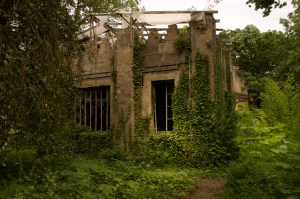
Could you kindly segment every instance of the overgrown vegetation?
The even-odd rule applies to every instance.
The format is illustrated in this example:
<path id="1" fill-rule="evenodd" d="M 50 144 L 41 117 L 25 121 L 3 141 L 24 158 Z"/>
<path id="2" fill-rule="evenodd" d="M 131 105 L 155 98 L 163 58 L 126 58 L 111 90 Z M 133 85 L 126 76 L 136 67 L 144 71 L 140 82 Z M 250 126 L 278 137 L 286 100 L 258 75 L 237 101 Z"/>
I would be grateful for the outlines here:
<path id="1" fill-rule="evenodd" d="M 0 198 L 185 198 L 194 189 L 198 178 L 219 176 L 223 170 L 219 167 L 237 158 L 238 150 L 234 139 L 238 128 L 237 140 L 241 156 L 238 160 L 229 164 L 227 175 L 228 181 L 224 194 L 224 198 L 300 198 L 300 175 L 299 168 L 300 142 L 299 131 L 300 127 L 299 46 L 299 1 L 293 0 L 296 9 L 289 19 L 283 21 L 287 30 L 285 34 L 273 32 L 261 34 L 253 27 L 247 27 L 245 31 L 235 31 L 233 41 L 235 53 L 239 54 L 239 62 L 244 70 L 251 73 L 250 83 L 261 86 L 258 92 L 261 107 L 247 107 L 238 113 L 239 120 L 235 126 L 237 116 L 234 110 L 234 99 L 230 91 L 230 81 L 226 83 L 227 91 L 224 90 L 220 61 L 217 56 L 214 64 L 215 68 L 214 99 L 210 96 L 209 69 L 210 64 L 207 57 L 198 51 L 194 58 L 195 71 L 190 75 L 184 70 L 173 96 L 173 109 L 174 131 L 150 134 L 149 129 L 150 118 L 142 116 L 141 90 L 143 71 L 141 51 L 144 45 L 135 36 L 133 73 L 135 126 L 129 128 L 128 136 L 122 140 L 129 143 L 129 153 L 119 146 L 113 147 L 112 132 L 96 132 L 73 125 L 73 100 L 76 93 L 75 85 L 78 77 L 71 66 L 75 67 L 73 58 L 78 55 L 74 32 L 78 29 L 77 18 L 82 18 L 78 15 L 82 10 L 96 11 L 100 9 L 135 8 L 137 1 L 128 1 L 123 5 L 123 1 L 106 2 L 98 1 L 77 1 L 77 4 L 71 1 L 2 1 L 0 9 L 0 120 L 5 122 L 8 128 L 0 133 Z M 190 37 L 188 29 L 183 30 L 174 44 L 179 53 L 186 53 L 188 63 L 191 63 Z M 119 123 L 115 130 L 120 140 L 129 117 L 123 110 L 119 110 Z M 68 8 L 76 6 L 75 16 L 70 15 Z M 230 79 L 228 72 L 229 63 L 226 59 L 226 80 Z M 88 7 L 93 3 L 98 5 L 94 9 Z M 116 74 L 114 70 L 113 80 L 116 84 Z M 267 45 L 272 46 L 267 50 L 263 51 Z M 210 169 L 214 166 L 220 166 L 216 169 Z M 130 104 L 127 113 L 131 112 Z M 190 167 L 198 167 L 197 171 Z M 209 170 L 203 166 L 210 166 Z"/>
<path id="2" fill-rule="evenodd" d="M 195 167 L 200 167 L 206 165 L 218 165 L 225 164 L 230 160 L 237 158 L 238 154 L 238 149 L 234 140 L 236 133 L 235 125 L 234 102 L 232 96 L 229 92 L 225 94 L 224 87 L 220 78 L 221 74 L 221 67 L 219 61 L 216 65 L 216 81 L 215 85 L 216 97 L 214 101 L 210 95 L 210 84 L 209 79 L 210 75 L 209 68 L 210 63 L 207 56 L 203 55 L 198 51 L 195 56 L 195 70 L 194 74 L 183 73 L 174 93 L 172 105 L 174 124 L 174 131 L 167 133 L 163 132 L 158 136 L 152 136 L 149 142 L 150 149 L 150 155 L 154 157 L 159 164 L 165 163 L 179 165 L 185 165 Z"/>
<path id="3" fill-rule="evenodd" d="M 298 105 L 300 101 L 299 88 L 291 78 L 289 81 L 285 82 L 284 87 L 280 88 L 277 83 L 272 80 L 268 80 L 266 84 L 265 91 L 262 95 L 262 109 L 255 109 L 249 110 L 247 108 L 240 112 L 240 120 L 238 124 L 240 130 L 238 138 L 238 142 L 241 147 L 242 156 L 240 160 L 232 164 L 229 169 L 229 182 L 226 189 L 226 198 L 297 198 L 300 194 L 299 184 L 300 180 L 299 169 L 300 142 L 299 137 L 299 116 L 300 110 Z"/>
<path id="4" fill-rule="evenodd" d="M 143 79 L 144 71 L 142 54 L 142 50 L 145 45 L 144 41 L 140 38 L 139 32 L 135 32 L 134 42 L 133 53 L 133 63 L 134 61 L 132 68 L 132 80 L 134 89 L 133 100 L 134 117 L 135 121 L 134 122 L 134 134 L 133 143 L 132 143 L 135 148 L 136 153 L 138 149 L 140 151 L 142 150 L 142 146 L 145 140 L 145 139 L 149 134 L 150 128 L 149 130 L 150 124 L 150 117 L 148 116 L 143 116 L 142 113 L 142 91 Z"/>
<path id="5" fill-rule="evenodd" d="M 100 198 L 145 198 L 185 198 L 187 194 L 195 188 L 195 183 L 191 177 L 199 174 L 192 173 L 192 171 L 179 171 L 171 169 L 167 170 L 148 168 L 147 165 L 139 164 L 129 161 L 112 160 L 108 162 L 103 160 L 94 160 L 78 157 L 62 167 L 57 167 L 54 169 L 47 168 L 43 169 L 42 165 L 34 164 L 38 168 L 33 169 L 23 178 L 12 183 L 6 186 L 0 186 L 0 198 Z M 33 160 L 28 161 L 32 163 Z M 44 160 L 42 163 L 46 163 Z"/>

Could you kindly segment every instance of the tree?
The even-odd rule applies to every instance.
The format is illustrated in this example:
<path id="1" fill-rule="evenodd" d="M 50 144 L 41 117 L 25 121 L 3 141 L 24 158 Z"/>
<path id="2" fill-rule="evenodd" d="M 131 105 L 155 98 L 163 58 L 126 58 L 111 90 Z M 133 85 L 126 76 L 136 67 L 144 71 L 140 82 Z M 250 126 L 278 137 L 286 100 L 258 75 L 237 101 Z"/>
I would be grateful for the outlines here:
<path id="1" fill-rule="evenodd" d="M 122 11 L 137 10 L 139 9 L 137 5 L 139 4 L 140 0 L 76 0 L 72 5 L 75 15 L 75 16 L 79 18 L 76 20 L 80 21 L 80 25 L 85 25 L 89 22 L 85 18 L 88 13 L 113 13 L 118 11 Z"/>
<path id="2" fill-rule="evenodd" d="M 282 7 L 287 5 L 287 4 L 284 0 L 283 2 L 280 0 L 249 0 L 245 3 L 250 5 L 249 6 L 250 8 L 252 3 L 253 4 L 255 5 L 255 10 L 262 9 L 263 11 L 263 16 L 268 16 L 271 12 L 272 9 L 277 8 L 282 8 Z"/>
<path id="3" fill-rule="evenodd" d="M 286 36 L 282 32 L 272 31 L 261 33 L 258 28 L 252 25 L 247 25 L 243 30 L 239 29 L 226 31 L 220 34 L 221 39 L 229 45 L 230 45 L 239 65 L 243 71 L 250 73 L 253 75 L 263 76 L 269 74 L 275 67 L 279 65 L 280 61 L 286 56 L 285 44 L 287 40 Z"/>
<path id="4" fill-rule="evenodd" d="M 0 116 L 6 120 L 11 131 L 16 132 L 19 142 L 15 145 L 20 146 L 23 144 L 27 145 L 37 146 L 40 153 L 52 152 L 56 151 L 55 148 L 63 145 L 58 143 L 63 140 L 65 129 L 72 120 L 72 114 L 74 103 L 74 86 L 76 82 L 76 75 L 73 69 L 73 63 L 74 57 L 78 55 L 76 49 L 75 32 L 79 29 L 75 21 L 68 8 L 68 2 L 63 0 L 57 1 L 38 0 L 26 1 L 2 1 L 0 9 L 0 58 L 0 91 L 1 95 L 0 100 Z M 4 137 L 7 137 L 9 132 L 7 130 Z"/>
<path id="5" fill-rule="evenodd" d="M 293 0 L 292 3 L 295 9 L 295 11 L 289 14 L 288 19 L 282 19 L 281 22 L 284 26 L 286 30 L 286 33 L 290 41 L 288 47 L 287 45 L 288 51 L 286 58 L 281 64 L 275 71 L 276 77 L 277 80 L 282 81 L 286 80 L 289 74 L 294 74 L 295 81 L 300 84 L 300 55 L 299 57 L 300 51 L 300 1 L 298 0 Z"/>
<path id="6" fill-rule="evenodd" d="M 256 100 L 258 100 L 256 104 L 259 105 L 259 100 L 258 96 L 260 92 L 264 90 L 264 78 L 269 76 L 270 77 L 274 77 L 274 70 L 280 65 L 282 61 L 286 59 L 288 52 L 288 45 L 290 42 L 290 40 L 284 33 L 276 31 L 270 31 L 261 33 L 258 28 L 252 25 L 248 25 L 243 29 L 229 30 L 222 33 L 221 32 L 219 36 L 223 42 L 227 43 L 230 47 L 238 65 L 243 71 L 244 76 L 247 80 L 249 92 Z"/>
<path id="7" fill-rule="evenodd" d="M 45 0 L 16 1 L 0 0 L 0 113 L 0 118 L 6 121 L 9 127 L 0 137 L 0 148 L 6 141 L 11 132 L 15 132 L 15 137 L 20 139 L 14 139 L 15 147 L 24 145 L 38 148 L 39 154 L 52 153 L 56 153 L 65 148 L 68 142 L 65 138 L 67 129 L 74 120 L 74 115 L 76 87 L 75 86 L 78 81 L 78 77 L 75 60 L 77 59 L 79 54 L 77 42 L 76 33 L 80 28 L 83 12 L 88 11 L 99 11 L 100 8 L 108 12 L 113 9 L 124 8 L 127 6 L 135 6 L 135 1 L 124 1 L 120 0 L 104 1 L 95 1 L 81 0 L 77 1 L 69 0 L 57 0 L 53 1 Z"/>

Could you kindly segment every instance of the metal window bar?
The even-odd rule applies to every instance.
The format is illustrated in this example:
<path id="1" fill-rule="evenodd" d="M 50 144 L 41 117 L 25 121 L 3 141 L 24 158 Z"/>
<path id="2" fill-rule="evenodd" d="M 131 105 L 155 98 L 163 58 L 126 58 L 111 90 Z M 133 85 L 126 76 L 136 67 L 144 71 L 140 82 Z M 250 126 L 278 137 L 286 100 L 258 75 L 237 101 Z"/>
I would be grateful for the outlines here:
<path id="1" fill-rule="evenodd" d="M 168 85 L 166 82 L 165 86 L 166 84 L 165 89 L 165 93 L 166 91 L 165 96 L 166 96 L 165 99 L 166 111 L 165 109 L 166 113 L 166 124 L 165 122 L 166 127 L 166 131 L 168 131 L 168 105 L 167 107 L 168 99 Z"/>
<path id="2" fill-rule="evenodd" d="M 157 125 L 157 117 L 156 102 L 156 96 L 155 87 L 152 83 L 152 90 L 153 94 L 152 101 L 152 106 L 156 106 L 154 108 L 154 125 L 156 132 L 158 132 Z"/>
<path id="3" fill-rule="evenodd" d="M 87 119 L 86 116 L 86 107 L 87 103 L 86 102 L 87 94 L 85 91 L 84 96 L 84 108 L 85 112 L 84 117 L 84 125 L 86 126 Z"/>
<path id="4" fill-rule="evenodd" d="M 77 114 L 79 114 L 79 118 L 78 122 L 82 125 L 84 125 L 88 127 L 93 128 L 93 130 L 108 130 L 110 125 L 110 92 L 109 87 L 99 87 L 101 88 L 93 89 L 89 89 L 82 92 L 80 96 L 81 96 L 80 100 L 80 105 Z"/>
<path id="5" fill-rule="evenodd" d="M 106 130 L 108 130 L 109 126 L 109 116 L 108 118 L 109 112 L 109 104 L 110 100 L 109 102 L 110 97 L 110 93 L 108 88 L 106 88 Z"/>
<path id="6" fill-rule="evenodd" d="M 103 131 L 103 89 L 101 89 L 100 92 L 100 116 L 101 114 L 100 118 L 101 116 L 100 121 L 100 130 Z"/>
<path id="7" fill-rule="evenodd" d="M 92 128 L 92 98 L 91 91 L 90 89 L 89 96 L 90 104 L 89 109 L 90 107 L 89 121 L 90 122 L 89 127 Z"/>
<path id="8" fill-rule="evenodd" d="M 94 124 L 95 128 L 95 131 L 99 130 L 97 128 L 97 100 L 98 102 L 97 95 L 97 90 L 95 90 L 94 93 L 95 107 L 94 107 L 95 121 L 95 126 Z"/>
<path id="9" fill-rule="evenodd" d="M 171 113 L 172 111 L 172 86 L 171 82 L 167 82 L 169 83 L 166 83 L 166 117 L 167 121 L 166 126 L 167 131 L 173 130 L 169 128 L 169 123 L 171 127 L 172 117 Z"/>

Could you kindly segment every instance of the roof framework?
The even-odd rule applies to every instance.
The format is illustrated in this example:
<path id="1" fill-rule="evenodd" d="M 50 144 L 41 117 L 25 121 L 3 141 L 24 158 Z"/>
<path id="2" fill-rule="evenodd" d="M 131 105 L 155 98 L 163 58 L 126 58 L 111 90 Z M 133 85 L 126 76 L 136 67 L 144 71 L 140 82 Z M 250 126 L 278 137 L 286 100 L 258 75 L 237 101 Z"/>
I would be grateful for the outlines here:
<path id="1" fill-rule="evenodd" d="M 78 33 L 78 39 L 89 38 L 96 42 L 98 36 L 104 33 L 110 32 L 115 34 L 117 29 L 133 28 L 134 27 L 139 30 L 142 34 L 140 35 L 147 36 L 150 29 L 156 29 L 162 35 L 166 34 L 167 26 L 174 24 L 178 24 L 180 28 L 187 24 L 191 21 L 202 21 L 206 24 L 205 17 L 206 14 L 215 14 L 219 11 L 211 10 L 213 11 L 161 11 L 127 12 L 105 13 L 88 13 L 89 23 L 88 28 L 85 30 Z M 219 19 L 214 22 L 218 23 Z"/>

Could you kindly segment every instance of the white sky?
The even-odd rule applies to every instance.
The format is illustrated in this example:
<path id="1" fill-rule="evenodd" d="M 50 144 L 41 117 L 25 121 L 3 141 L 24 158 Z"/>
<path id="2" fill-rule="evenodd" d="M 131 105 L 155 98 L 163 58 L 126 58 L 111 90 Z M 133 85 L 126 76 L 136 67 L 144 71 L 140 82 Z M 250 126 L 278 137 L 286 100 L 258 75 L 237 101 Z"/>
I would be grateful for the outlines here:
<path id="1" fill-rule="evenodd" d="M 290 5 L 283 7 L 285 8 L 272 10 L 271 14 L 267 17 L 262 17 L 262 11 L 255 11 L 253 7 L 250 8 L 245 4 L 247 0 L 224 0 L 212 9 L 214 10 L 218 10 L 219 13 L 214 15 L 216 19 L 220 19 L 220 23 L 217 24 L 217 28 L 228 29 L 234 29 L 239 28 L 243 29 L 247 25 L 252 24 L 258 27 L 261 31 L 274 30 L 279 30 L 284 31 L 283 26 L 279 22 L 279 18 L 287 18 L 287 14 L 293 11 L 293 7 Z M 193 6 L 198 10 L 207 10 L 208 7 L 207 0 L 141 0 L 140 6 L 144 7 L 148 11 L 159 11 L 166 10 L 164 11 L 179 10 L 187 10 Z"/>

